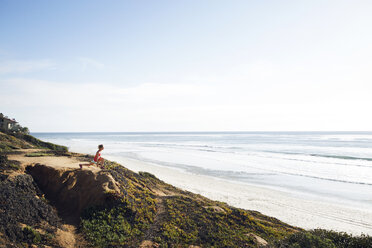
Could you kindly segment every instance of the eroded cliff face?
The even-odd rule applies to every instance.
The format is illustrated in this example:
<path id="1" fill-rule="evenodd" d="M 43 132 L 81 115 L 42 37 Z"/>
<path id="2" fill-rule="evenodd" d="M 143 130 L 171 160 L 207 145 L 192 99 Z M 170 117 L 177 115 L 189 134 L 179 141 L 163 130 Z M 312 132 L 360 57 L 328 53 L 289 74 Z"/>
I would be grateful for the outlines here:
<path id="1" fill-rule="evenodd" d="M 51 167 L 46 165 L 36 164 L 37 165 L 27 167 L 26 170 L 32 176 L 39 187 L 45 194 L 47 199 L 49 199 L 57 208 L 61 216 L 68 216 L 79 217 L 83 209 L 84 209 L 90 206 L 100 205 L 104 203 L 108 192 L 120 192 L 116 182 L 113 178 L 110 173 L 102 171 L 95 172 L 90 170 L 85 170 Z"/>

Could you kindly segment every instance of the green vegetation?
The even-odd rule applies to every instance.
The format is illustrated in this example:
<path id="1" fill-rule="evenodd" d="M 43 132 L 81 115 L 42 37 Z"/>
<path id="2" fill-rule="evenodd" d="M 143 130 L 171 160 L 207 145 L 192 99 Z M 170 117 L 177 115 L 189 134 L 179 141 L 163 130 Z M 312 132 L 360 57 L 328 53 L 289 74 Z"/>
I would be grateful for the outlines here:
<path id="1" fill-rule="evenodd" d="M 163 182 L 150 173 L 144 172 L 137 174 L 113 162 L 107 162 L 106 168 L 120 185 L 121 193 L 107 192 L 107 205 L 87 209 L 82 216 L 82 230 L 86 237 L 98 247 L 122 246 L 129 247 L 137 247 L 141 240 L 151 240 L 162 247 L 187 247 L 191 245 L 200 245 L 206 247 L 256 247 L 256 242 L 250 233 L 254 233 L 266 239 L 273 240 L 284 237 L 296 231 L 296 229 L 273 218 L 270 219 L 256 212 L 251 212 L 231 207 L 224 203 L 212 201 L 204 197 L 180 190 Z M 157 190 L 174 194 L 161 196 L 154 194 Z"/>
<path id="2" fill-rule="evenodd" d="M 0 152 L 7 152 L 12 151 L 16 149 L 39 148 L 48 149 L 52 150 L 56 152 L 64 153 L 68 151 L 68 148 L 64 146 L 56 145 L 52 143 L 42 141 L 28 134 L 24 134 L 16 133 L 17 134 L 9 133 L 4 133 L 0 132 Z"/>
<path id="3" fill-rule="evenodd" d="M 230 247 L 248 247 L 255 244 L 252 237 L 247 234 L 259 227 L 257 222 L 247 213 L 237 209 L 233 209 L 225 207 L 218 211 L 216 211 L 212 208 L 205 206 L 205 202 L 196 201 L 188 197 L 182 196 L 172 196 L 165 200 L 166 214 L 167 221 L 162 224 L 157 240 L 161 245 L 165 247 L 177 244 L 184 246 L 191 245 L 201 245 L 209 247 L 215 246 Z"/>
<path id="4" fill-rule="evenodd" d="M 31 227 L 27 226 L 23 228 L 23 231 L 26 241 L 30 242 L 32 244 L 39 244 L 41 242 L 42 238 L 40 233 Z"/>
<path id="5" fill-rule="evenodd" d="M 273 240 L 281 238 L 295 231 L 285 224 L 279 221 L 269 222 L 255 217 L 248 211 L 231 207 L 225 204 L 208 200 L 198 200 L 193 197 L 185 196 L 169 196 L 164 199 L 164 203 L 166 210 L 164 216 L 166 222 L 162 224 L 158 234 L 157 241 L 164 247 L 170 247 L 174 244 L 178 244 L 185 248 L 188 245 L 200 245 L 208 247 L 255 247 L 255 239 L 248 234 L 253 233 L 267 240 Z"/>
<path id="6" fill-rule="evenodd" d="M 364 235 L 355 237 L 349 234 L 342 232 L 337 232 L 328 230 L 320 229 L 313 229 L 315 230 L 305 231 L 299 232 L 291 235 L 282 240 L 275 242 L 275 247 L 282 248 L 332 248 L 361 248 L 372 247 L 372 237 Z"/>
<path id="7" fill-rule="evenodd" d="M 114 162 L 107 161 L 105 167 L 120 185 L 121 193 L 107 192 L 107 204 L 104 206 L 87 209 L 82 217 L 82 231 L 90 241 L 99 247 L 137 247 L 144 240 L 150 240 L 160 247 L 188 247 L 193 244 L 203 247 L 256 247 L 261 246 L 251 234 L 259 236 L 269 242 L 265 247 L 296 248 L 322 248 L 347 247 L 353 248 L 372 247 L 372 238 L 368 236 L 354 237 L 348 234 L 320 229 L 306 231 L 286 224 L 274 218 L 263 215 L 256 211 L 252 211 L 235 208 L 221 202 L 211 200 L 196 194 L 181 190 L 163 182 L 150 173 L 144 172 L 135 173 Z M 163 194 L 159 195 L 160 190 Z"/>
<path id="8" fill-rule="evenodd" d="M 56 151 L 67 152 L 68 150 L 69 149 L 65 146 L 57 145 L 49 142 L 45 142 L 38 139 L 30 135 L 26 134 L 21 136 L 22 139 L 34 145 L 39 148 L 45 148 L 50 149 Z"/>
<path id="9" fill-rule="evenodd" d="M 300 232 L 292 235 L 288 237 L 284 240 L 278 243 L 277 246 L 278 247 L 303 248 L 336 248 L 336 247 L 332 242 L 332 241 L 326 238 L 321 238 L 309 232 Z"/>
<path id="10" fill-rule="evenodd" d="M 105 169 L 110 170 L 111 170 L 119 166 L 121 166 L 121 165 L 115 162 L 107 160 L 105 160 L 104 167 Z M 93 156 L 91 156 L 90 161 L 93 160 Z"/>
<path id="11" fill-rule="evenodd" d="M 0 172 L 2 172 L 10 170 L 17 170 L 21 169 L 19 162 L 15 161 L 11 161 L 7 159 L 7 156 L 3 155 L 0 154 Z"/>
<path id="12" fill-rule="evenodd" d="M 48 246 L 53 245 L 51 246 L 56 246 L 56 243 L 54 239 L 55 238 L 55 234 L 47 232 L 45 232 L 41 233 L 32 227 L 30 226 L 26 226 L 22 228 L 23 239 L 21 243 L 22 243 L 22 247 L 35 247 L 37 244 L 37 247 L 44 247 L 44 245 Z"/>
<path id="13" fill-rule="evenodd" d="M 46 156 L 50 156 L 51 154 L 40 152 L 32 152 L 34 153 L 29 153 L 24 156 L 29 157 L 39 157 Z"/>
<path id="14" fill-rule="evenodd" d="M 124 245 L 132 247 L 137 247 L 139 241 L 154 220 L 156 209 L 156 204 L 155 195 L 135 178 L 135 173 L 131 172 L 115 163 L 111 162 L 106 165 L 112 168 L 111 173 L 118 183 L 121 189 L 121 193 L 107 192 L 107 196 L 106 205 L 89 208 L 83 213 L 81 224 L 83 232 L 89 240 L 99 247 L 104 247 Z M 125 175 L 130 177 L 125 177 Z"/>
<path id="15" fill-rule="evenodd" d="M 143 233 L 141 229 L 143 223 L 136 221 L 136 214 L 130 206 L 129 208 L 128 202 L 112 207 L 100 209 L 101 208 L 92 208 L 86 211 L 82 218 L 82 227 L 89 240 L 99 247 L 116 246 L 116 245 L 131 244 L 134 246 L 135 239 L 140 237 Z"/>
<path id="16" fill-rule="evenodd" d="M 0 132 L 0 152 L 7 152 L 11 151 L 15 149 L 26 148 L 32 148 L 32 145 L 28 143 L 21 139 L 19 139 L 16 137 L 12 135 L 7 134 Z"/>
<path id="17" fill-rule="evenodd" d="M 41 245 L 47 245 L 51 247 L 57 247 L 53 237 L 56 231 L 61 225 L 61 221 L 54 208 L 45 201 L 42 197 L 41 192 L 30 175 L 17 173 L 15 177 L 6 177 L 8 171 L 3 169 L 6 165 L 3 164 L 4 160 L 0 155 L 0 202 L 0 243 L 7 247 L 35 247 L 31 245 L 37 245 L 36 247 L 44 247 Z M 40 233 L 38 230 L 42 230 Z"/>

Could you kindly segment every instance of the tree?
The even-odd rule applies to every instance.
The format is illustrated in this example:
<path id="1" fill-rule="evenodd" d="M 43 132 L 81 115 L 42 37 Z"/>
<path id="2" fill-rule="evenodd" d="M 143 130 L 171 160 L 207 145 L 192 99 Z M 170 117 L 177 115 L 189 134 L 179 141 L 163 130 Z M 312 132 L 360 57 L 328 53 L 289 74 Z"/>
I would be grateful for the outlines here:
<path id="1" fill-rule="evenodd" d="M 25 134 L 30 134 L 30 132 L 28 128 L 29 127 L 22 127 L 21 130 L 22 133 Z"/>

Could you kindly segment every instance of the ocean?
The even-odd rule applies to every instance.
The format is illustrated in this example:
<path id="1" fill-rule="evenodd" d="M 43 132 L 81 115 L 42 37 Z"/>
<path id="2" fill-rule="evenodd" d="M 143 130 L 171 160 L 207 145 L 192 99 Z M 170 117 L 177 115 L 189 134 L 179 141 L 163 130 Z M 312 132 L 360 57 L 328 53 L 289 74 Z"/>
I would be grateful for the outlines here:
<path id="1" fill-rule="evenodd" d="M 372 209 L 372 132 L 176 132 L 164 133 L 119 132 L 121 133 L 31 133 L 36 137 L 46 141 L 68 146 L 70 151 L 84 153 L 95 154 L 98 144 L 104 144 L 105 148 L 101 156 L 118 161 L 122 157 L 143 161 L 193 174 L 206 175 L 220 179 L 232 181 L 248 185 L 253 185 L 283 191 L 299 198 L 332 202 L 364 209 Z"/>

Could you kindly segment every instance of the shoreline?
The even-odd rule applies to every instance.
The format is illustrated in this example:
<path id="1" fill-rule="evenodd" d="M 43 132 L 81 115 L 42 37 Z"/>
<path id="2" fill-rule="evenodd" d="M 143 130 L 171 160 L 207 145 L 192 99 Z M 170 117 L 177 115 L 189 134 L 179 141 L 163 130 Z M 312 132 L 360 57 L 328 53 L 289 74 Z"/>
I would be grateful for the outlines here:
<path id="1" fill-rule="evenodd" d="M 145 171 L 153 174 L 160 179 L 172 185 L 191 192 L 199 194 L 211 199 L 228 203 L 230 205 L 244 209 L 258 211 L 265 215 L 271 216 L 291 225 L 306 229 L 313 229 L 320 228 L 349 233 L 355 235 L 367 234 L 372 235 L 372 210 L 369 211 L 333 203 L 298 198 L 293 196 L 289 193 L 267 188 L 216 178 L 209 176 L 193 174 L 188 172 L 130 158 L 111 156 L 106 156 L 108 159 L 116 161 L 125 167 L 136 172 L 141 171 Z"/>

